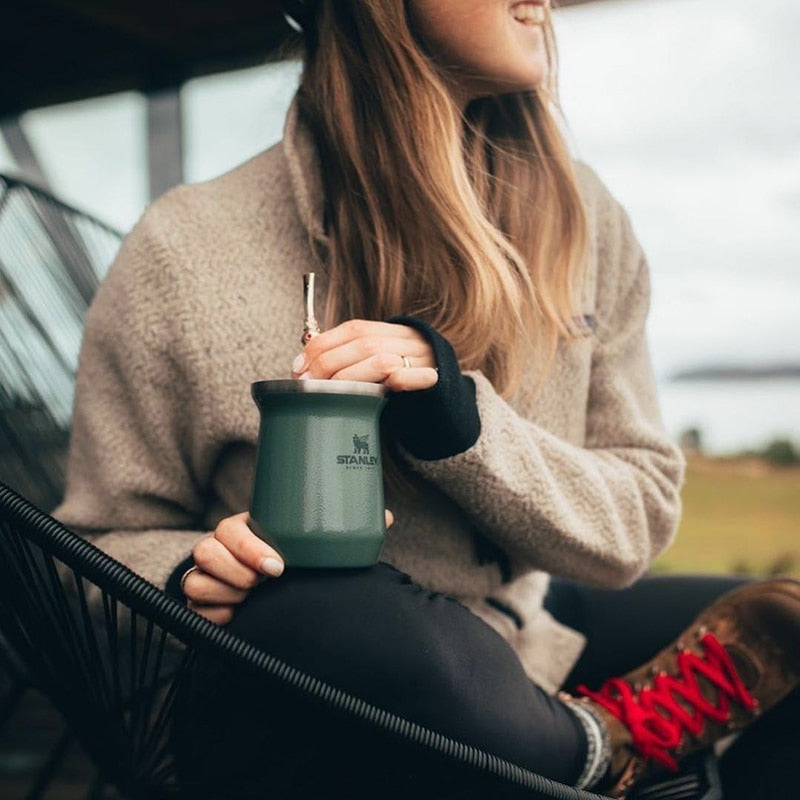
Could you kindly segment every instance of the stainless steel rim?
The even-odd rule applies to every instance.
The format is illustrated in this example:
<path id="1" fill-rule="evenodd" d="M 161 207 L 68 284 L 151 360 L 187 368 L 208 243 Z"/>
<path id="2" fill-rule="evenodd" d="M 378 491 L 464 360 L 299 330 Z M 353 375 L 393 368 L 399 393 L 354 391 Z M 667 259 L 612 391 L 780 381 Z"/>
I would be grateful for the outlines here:
<path id="1" fill-rule="evenodd" d="M 273 394 L 300 393 L 346 395 L 355 395 L 381 397 L 386 394 L 386 388 L 381 384 L 356 381 L 322 380 L 309 379 L 307 380 L 275 380 L 254 382 L 251 387 L 253 396 L 257 398 L 263 396 Z"/>

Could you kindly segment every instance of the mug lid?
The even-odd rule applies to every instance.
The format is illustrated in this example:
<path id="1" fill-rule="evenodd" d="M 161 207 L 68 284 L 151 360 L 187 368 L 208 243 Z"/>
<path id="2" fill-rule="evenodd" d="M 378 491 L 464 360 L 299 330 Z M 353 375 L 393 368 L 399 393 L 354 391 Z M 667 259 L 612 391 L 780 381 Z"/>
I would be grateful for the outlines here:
<path id="1" fill-rule="evenodd" d="M 308 379 L 306 380 L 278 380 L 258 381 L 251 384 L 252 396 L 257 400 L 264 396 L 273 394 L 302 393 L 346 395 L 355 395 L 381 397 L 388 392 L 384 385 L 376 383 L 356 381 L 328 380 Z"/>

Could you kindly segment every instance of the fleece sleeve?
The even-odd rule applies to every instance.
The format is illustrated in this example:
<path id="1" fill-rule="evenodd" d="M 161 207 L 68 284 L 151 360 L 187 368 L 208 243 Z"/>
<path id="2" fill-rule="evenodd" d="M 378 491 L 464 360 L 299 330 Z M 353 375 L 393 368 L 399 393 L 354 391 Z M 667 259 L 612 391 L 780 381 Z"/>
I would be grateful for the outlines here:
<path id="1" fill-rule="evenodd" d="M 679 520 L 683 459 L 662 428 L 644 328 L 649 302 L 649 273 L 624 211 L 614 203 L 604 219 L 598 255 L 597 323 L 592 361 L 584 446 L 568 443 L 518 413 L 498 395 L 482 372 L 467 373 L 474 379 L 480 419 L 480 434 L 473 446 L 453 457 L 430 461 L 407 456 L 412 466 L 454 499 L 517 564 L 597 585 L 624 586 L 637 579 L 673 538 Z"/>
<path id="2" fill-rule="evenodd" d="M 206 533 L 197 526 L 203 511 L 197 448 L 192 433 L 197 396 L 193 369 L 182 346 L 190 320 L 183 319 L 173 300 L 181 294 L 179 269 L 171 268 L 157 225 L 149 212 L 126 239 L 87 316 L 77 379 L 65 498 L 53 515 L 162 589 L 176 566 L 189 555 L 195 542 Z"/>

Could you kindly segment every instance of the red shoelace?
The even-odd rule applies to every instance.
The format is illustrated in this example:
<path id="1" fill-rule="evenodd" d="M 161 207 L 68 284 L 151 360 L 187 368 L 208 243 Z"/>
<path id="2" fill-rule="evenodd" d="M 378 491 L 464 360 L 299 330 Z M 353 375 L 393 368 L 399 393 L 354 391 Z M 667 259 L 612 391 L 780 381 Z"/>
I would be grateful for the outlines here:
<path id="1" fill-rule="evenodd" d="M 730 717 L 730 699 L 735 701 L 748 710 L 754 709 L 758 704 L 745 687 L 729 654 L 712 634 L 705 634 L 700 640 L 705 650 L 703 658 L 685 649 L 677 655 L 678 676 L 662 673 L 653 676 L 652 686 L 637 690 L 622 678 L 613 678 L 606 681 L 597 693 L 584 686 L 578 686 L 578 692 L 592 699 L 621 721 L 630 731 L 634 745 L 643 757 L 655 760 L 673 770 L 677 770 L 677 761 L 669 751 L 679 746 L 685 731 L 696 737 L 702 732 L 706 718 L 719 723 L 727 722 Z M 710 702 L 701 692 L 698 676 L 702 676 L 718 689 L 716 703 Z"/>

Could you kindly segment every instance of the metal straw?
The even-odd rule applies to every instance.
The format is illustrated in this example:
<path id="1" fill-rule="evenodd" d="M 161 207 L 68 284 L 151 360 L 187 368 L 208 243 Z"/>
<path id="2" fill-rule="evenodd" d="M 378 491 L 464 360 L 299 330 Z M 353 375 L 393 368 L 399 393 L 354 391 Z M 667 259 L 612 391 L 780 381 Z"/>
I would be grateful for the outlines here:
<path id="1" fill-rule="evenodd" d="M 320 328 L 315 316 L 314 306 L 315 294 L 315 273 L 311 272 L 303 275 L 303 294 L 305 313 L 301 342 L 303 346 L 320 333 Z"/>

